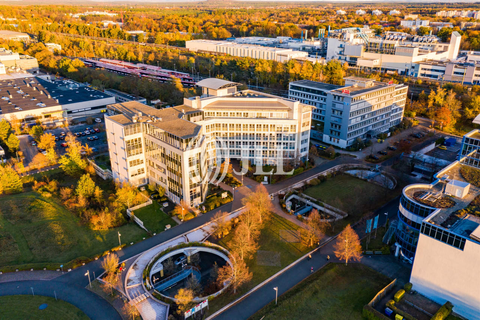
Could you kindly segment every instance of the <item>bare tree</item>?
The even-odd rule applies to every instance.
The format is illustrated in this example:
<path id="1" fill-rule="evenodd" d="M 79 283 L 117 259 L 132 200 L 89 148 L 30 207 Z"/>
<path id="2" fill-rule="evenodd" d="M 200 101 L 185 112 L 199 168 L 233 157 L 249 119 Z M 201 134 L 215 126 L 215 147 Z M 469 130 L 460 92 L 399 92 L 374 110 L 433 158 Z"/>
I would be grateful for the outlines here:
<path id="1" fill-rule="evenodd" d="M 119 263 L 119 259 L 118 256 L 114 253 L 109 253 L 102 262 L 101 264 L 102 268 L 104 268 L 107 273 L 112 273 L 116 272 Z"/>
<path id="2" fill-rule="evenodd" d="M 125 315 L 129 318 L 131 317 L 132 319 L 133 320 L 137 317 L 141 315 L 140 314 L 135 305 L 133 305 L 127 302 L 123 307 L 122 310 Z"/>
<path id="3" fill-rule="evenodd" d="M 176 268 L 175 264 L 172 258 L 168 258 L 167 260 L 162 263 L 166 274 L 173 274 L 175 272 Z"/>
<path id="4" fill-rule="evenodd" d="M 355 261 L 360 261 L 362 257 L 362 249 L 361 244 L 359 238 L 357 234 L 349 224 L 338 237 L 338 238 L 334 246 L 334 250 L 335 256 L 341 260 L 345 260 L 347 266 L 349 260 L 353 259 Z"/>
<path id="5" fill-rule="evenodd" d="M 310 214 L 308 219 L 306 222 L 306 229 L 301 229 L 300 233 L 302 244 L 307 247 L 312 247 L 316 244 L 318 244 L 320 240 L 324 237 L 325 233 L 325 229 L 327 228 L 328 224 L 326 221 L 322 221 L 322 219 L 318 211 L 319 210 L 314 209 Z"/>
<path id="6" fill-rule="evenodd" d="M 199 281 L 198 280 L 194 275 L 192 272 L 191 277 L 188 278 L 186 282 L 186 288 L 191 290 L 195 296 L 196 295 L 201 294 L 202 288 Z"/>
<path id="7" fill-rule="evenodd" d="M 248 225 L 245 222 L 241 221 L 237 227 L 235 231 L 235 235 L 232 242 L 232 250 L 238 254 L 239 258 L 243 260 L 251 258 L 254 253 L 258 250 L 258 246 L 257 242 L 259 235 L 258 229 L 250 230 Z"/>
<path id="8" fill-rule="evenodd" d="M 223 237 L 227 235 L 231 229 L 231 221 L 227 218 L 229 213 L 225 212 L 219 211 L 212 217 L 211 221 L 213 222 L 212 225 L 214 229 L 213 236 L 218 239 Z"/>
<path id="9" fill-rule="evenodd" d="M 228 264 L 223 267 L 219 269 L 218 276 L 217 280 L 219 284 L 219 287 L 223 287 L 224 283 L 229 282 L 233 289 L 235 294 L 237 289 L 247 282 L 251 281 L 253 274 L 249 270 L 246 264 L 237 254 L 233 253 L 230 257 L 230 261 L 232 262 L 232 267 Z"/>
<path id="10" fill-rule="evenodd" d="M 264 221 L 264 220 L 268 220 L 269 217 L 274 208 L 272 202 L 268 193 L 264 185 L 260 184 L 256 188 L 255 192 L 251 193 L 241 201 L 246 206 L 247 210 L 256 213 L 258 220 L 261 225 Z"/>

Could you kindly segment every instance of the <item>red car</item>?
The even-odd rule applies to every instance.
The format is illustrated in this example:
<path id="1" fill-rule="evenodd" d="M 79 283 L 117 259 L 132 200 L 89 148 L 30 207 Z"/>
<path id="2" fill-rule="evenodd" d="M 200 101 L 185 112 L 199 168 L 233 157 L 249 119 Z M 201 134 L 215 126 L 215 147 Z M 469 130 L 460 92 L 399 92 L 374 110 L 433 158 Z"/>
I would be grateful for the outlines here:
<path id="1" fill-rule="evenodd" d="M 69 145 L 66 143 L 62 143 L 61 145 L 62 147 L 66 147 Z"/>
<path id="2" fill-rule="evenodd" d="M 94 130 L 97 134 L 98 133 L 100 132 L 99 128 L 95 128 Z"/>

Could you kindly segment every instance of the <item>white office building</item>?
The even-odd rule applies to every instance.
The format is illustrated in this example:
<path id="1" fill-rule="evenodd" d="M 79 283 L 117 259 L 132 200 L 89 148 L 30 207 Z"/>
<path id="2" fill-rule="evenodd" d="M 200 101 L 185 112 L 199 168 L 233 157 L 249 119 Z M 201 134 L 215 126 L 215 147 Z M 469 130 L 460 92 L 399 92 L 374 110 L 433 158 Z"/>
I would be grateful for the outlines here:
<path id="1" fill-rule="evenodd" d="M 402 120 L 408 87 L 402 84 L 385 83 L 374 81 L 370 79 L 354 77 L 346 77 L 344 86 L 340 86 L 305 80 L 291 82 L 289 86 L 289 98 L 315 106 L 312 116 L 312 138 L 343 148 L 350 146 L 358 139 L 364 139 L 388 132 L 391 127 L 399 124 Z"/>
<path id="2" fill-rule="evenodd" d="M 398 10 L 394 9 L 395 10 L 391 10 L 389 13 L 389 15 L 399 15 L 402 13 Z"/>
<path id="3" fill-rule="evenodd" d="M 249 90 L 237 92 L 237 83 L 216 79 L 205 79 L 196 84 L 204 90 L 202 96 L 184 99 L 184 105 L 159 110 L 134 101 L 110 105 L 105 120 L 112 171 L 114 178 L 137 185 L 148 183 L 155 183 L 164 187 L 168 197 L 177 203 L 183 200 L 194 207 L 204 202 L 208 183 L 208 178 L 225 159 L 246 159 L 257 165 L 271 164 L 276 165 L 289 161 L 307 160 L 309 148 L 310 131 L 312 107 L 293 100 Z"/>
<path id="4" fill-rule="evenodd" d="M 420 27 L 428 27 L 430 22 L 429 20 L 423 20 L 417 19 L 415 20 L 402 20 L 400 24 L 402 27 L 409 28 L 415 30 Z"/>
<path id="5" fill-rule="evenodd" d="M 341 10 L 337 10 L 336 13 L 338 15 L 345 15 L 346 13 L 346 11 L 339 9 Z"/>
<path id="6" fill-rule="evenodd" d="M 366 13 L 367 12 L 361 9 L 359 9 L 356 11 L 356 15 L 365 15 Z"/>
<path id="7" fill-rule="evenodd" d="M 387 32 L 382 36 L 375 36 L 370 28 L 365 27 L 363 28 L 348 28 L 330 31 L 327 40 L 326 60 L 330 60 L 335 59 L 347 62 L 351 65 L 362 68 L 383 70 L 386 71 L 395 71 L 401 74 L 412 75 L 412 70 L 415 63 L 423 61 L 431 60 L 440 61 L 438 60 L 456 59 L 458 55 L 461 41 L 461 35 L 457 32 L 453 32 L 449 43 L 441 43 L 436 36 L 413 36 L 406 33 L 398 32 Z"/>
<path id="8" fill-rule="evenodd" d="M 247 57 L 257 59 L 274 60 L 280 62 L 287 62 L 292 59 L 304 58 L 308 58 L 308 52 L 298 51 L 286 48 L 278 48 L 261 46 L 257 45 L 241 44 L 229 41 L 201 40 L 192 40 L 190 41 L 186 41 L 186 48 L 194 52 L 208 52 L 226 54 L 241 57 Z"/>
<path id="9" fill-rule="evenodd" d="M 377 15 L 375 16 L 383 15 L 383 12 L 380 10 L 377 9 L 372 11 L 372 15 Z"/>

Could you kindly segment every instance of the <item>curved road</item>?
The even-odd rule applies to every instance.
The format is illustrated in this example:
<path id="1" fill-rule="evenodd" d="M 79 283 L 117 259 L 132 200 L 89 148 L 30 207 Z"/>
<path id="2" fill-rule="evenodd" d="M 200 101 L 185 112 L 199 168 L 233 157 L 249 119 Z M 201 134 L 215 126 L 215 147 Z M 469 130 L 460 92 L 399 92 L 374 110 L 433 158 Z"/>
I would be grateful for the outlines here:
<path id="1" fill-rule="evenodd" d="M 92 319 L 120 319 L 118 312 L 105 300 L 85 288 L 88 284 L 88 279 L 84 274 L 88 271 L 92 274 L 100 275 L 104 271 L 101 266 L 102 258 L 71 271 L 51 280 L 25 281 L 16 281 L 0 283 L 0 296 L 5 295 L 32 294 L 30 287 L 33 287 L 36 294 L 54 297 L 55 290 L 58 298 L 74 305 L 86 313 Z M 232 202 L 229 203 L 207 213 L 131 246 L 125 248 L 117 253 L 121 262 L 131 258 L 155 246 L 198 227 L 208 222 L 215 213 L 221 210 L 228 212 L 232 211 Z M 349 157 L 340 157 L 334 160 L 324 163 L 299 175 L 273 185 L 267 187 L 269 192 L 273 193 L 305 179 L 315 174 L 326 170 L 339 164 L 350 163 L 359 163 L 359 161 Z"/>

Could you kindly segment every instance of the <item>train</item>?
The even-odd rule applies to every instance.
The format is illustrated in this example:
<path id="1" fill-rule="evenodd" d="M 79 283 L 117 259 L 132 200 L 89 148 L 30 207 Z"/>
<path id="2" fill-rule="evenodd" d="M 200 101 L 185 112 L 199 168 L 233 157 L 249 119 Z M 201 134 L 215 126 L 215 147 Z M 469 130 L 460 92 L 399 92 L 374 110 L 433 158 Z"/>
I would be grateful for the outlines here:
<path id="1" fill-rule="evenodd" d="M 141 63 L 137 63 L 137 64 L 119 60 L 103 59 L 96 60 L 90 59 L 84 59 L 83 62 L 88 67 L 97 68 L 101 68 L 118 74 L 136 76 L 162 82 L 170 82 L 173 77 L 180 79 L 183 86 L 188 87 L 192 87 L 195 85 L 195 81 L 190 74 L 182 72 L 166 69 L 159 67 Z"/>

